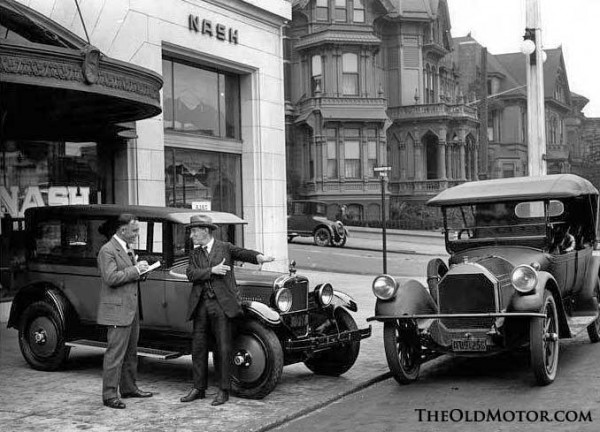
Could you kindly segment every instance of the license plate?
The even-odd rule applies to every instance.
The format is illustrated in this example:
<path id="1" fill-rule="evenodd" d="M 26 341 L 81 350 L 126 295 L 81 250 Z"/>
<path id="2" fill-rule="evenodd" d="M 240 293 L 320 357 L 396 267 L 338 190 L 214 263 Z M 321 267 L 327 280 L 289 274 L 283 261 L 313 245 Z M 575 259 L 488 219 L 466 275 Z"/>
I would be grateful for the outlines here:
<path id="1" fill-rule="evenodd" d="M 482 352 L 486 351 L 486 339 L 452 339 L 452 351 Z"/>
<path id="2" fill-rule="evenodd" d="M 293 327 L 302 327 L 307 325 L 308 323 L 308 316 L 303 314 L 304 315 L 298 315 L 290 317 L 290 326 Z"/>

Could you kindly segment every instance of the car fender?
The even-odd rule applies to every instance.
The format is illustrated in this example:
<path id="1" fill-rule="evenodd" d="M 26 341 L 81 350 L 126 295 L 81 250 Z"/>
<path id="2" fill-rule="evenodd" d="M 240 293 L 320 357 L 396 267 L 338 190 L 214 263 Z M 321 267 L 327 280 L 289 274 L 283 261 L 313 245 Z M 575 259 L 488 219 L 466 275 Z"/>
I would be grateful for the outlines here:
<path id="1" fill-rule="evenodd" d="M 598 279 L 600 275 L 600 257 L 592 256 L 584 276 L 584 280 L 580 290 L 574 296 L 575 299 L 574 308 L 577 312 L 588 312 L 591 314 L 595 314 L 598 309 L 598 300 L 596 296 L 596 292 L 598 283 Z"/>
<path id="2" fill-rule="evenodd" d="M 547 290 L 551 292 L 554 297 L 558 315 L 559 327 L 559 336 L 563 338 L 566 337 L 571 337 L 571 333 L 568 324 L 565 310 L 563 304 L 563 300 L 555 278 L 549 273 L 541 270 L 538 274 L 538 283 L 533 293 L 525 295 L 515 292 L 506 311 L 515 312 L 542 312 L 544 292 Z"/>
<path id="3" fill-rule="evenodd" d="M 317 230 L 318 230 L 321 228 L 326 228 L 332 237 L 335 236 L 335 231 L 332 226 L 324 223 L 320 223 L 320 224 L 316 226 L 313 230 L 312 235 L 314 236 Z"/>
<path id="4" fill-rule="evenodd" d="M 395 296 L 389 300 L 385 300 L 377 299 L 375 309 L 375 316 L 397 316 L 417 314 L 435 314 L 438 312 L 437 307 L 427 288 L 417 280 L 410 279 L 399 286 Z"/>
<path id="5" fill-rule="evenodd" d="M 341 291 L 333 290 L 333 297 L 331 303 L 334 307 L 343 307 L 350 310 L 354 312 L 358 312 L 358 307 L 356 301 L 349 295 Z"/>
<path id="6" fill-rule="evenodd" d="M 270 307 L 262 303 L 254 301 L 242 301 L 242 308 L 247 316 L 258 319 L 262 323 L 268 326 L 274 327 L 280 325 L 282 321 L 281 319 L 281 315 Z"/>
<path id="7" fill-rule="evenodd" d="M 543 305 L 543 298 L 545 289 L 548 288 L 555 296 L 560 294 L 556 288 L 557 284 L 553 276 L 549 273 L 541 270 L 538 274 L 538 282 L 533 292 L 525 294 L 521 294 L 515 290 L 508 308 L 506 309 L 512 312 L 536 312 L 540 311 Z M 556 300 L 559 301 L 560 295 Z"/>
<path id="8" fill-rule="evenodd" d="M 21 288 L 13 300 L 7 326 L 14 328 L 18 328 L 20 316 L 28 305 L 37 301 L 45 301 L 54 306 L 58 313 L 64 331 L 68 333 L 69 327 L 67 324 L 76 318 L 76 314 L 70 302 L 58 288 L 50 284 L 43 282 L 34 284 Z"/>

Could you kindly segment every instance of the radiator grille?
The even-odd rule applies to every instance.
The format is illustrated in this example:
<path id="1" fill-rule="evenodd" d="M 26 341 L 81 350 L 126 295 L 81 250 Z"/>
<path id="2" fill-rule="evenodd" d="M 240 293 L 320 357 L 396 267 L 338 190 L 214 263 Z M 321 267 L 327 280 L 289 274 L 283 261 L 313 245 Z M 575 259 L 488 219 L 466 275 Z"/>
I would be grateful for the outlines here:
<path id="1" fill-rule="evenodd" d="M 308 305 L 308 281 L 304 280 L 291 279 L 285 283 L 285 287 L 291 290 L 292 294 L 293 301 L 291 311 L 295 311 L 306 310 Z"/>
<path id="2" fill-rule="evenodd" d="M 496 292 L 494 284 L 490 279 L 483 274 L 479 273 L 467 274 L 446 275 L 439 284 L 439 297 L 440 313 L 445 314 L 480 313 L 497 312 L 497 307 Z M 485 317 L 466 317 L 462 318 L 442 319 L 443 325 L 450 329 L 489 328 L 492 324 L 495 318 Z"/>
<path id="3" fill-rule="evenodd" d="M 308 281 L 304 279 L 291 278 L 285 282 L 284 286 L 291 290 L 293 302 L 291 310 L 287 313 L 282 315 L 284 321 L 292 330 L 296 336 L 301 336 L 306 334 L 308 330 L 309 319 L 307 310 L 308 304 Z"/>

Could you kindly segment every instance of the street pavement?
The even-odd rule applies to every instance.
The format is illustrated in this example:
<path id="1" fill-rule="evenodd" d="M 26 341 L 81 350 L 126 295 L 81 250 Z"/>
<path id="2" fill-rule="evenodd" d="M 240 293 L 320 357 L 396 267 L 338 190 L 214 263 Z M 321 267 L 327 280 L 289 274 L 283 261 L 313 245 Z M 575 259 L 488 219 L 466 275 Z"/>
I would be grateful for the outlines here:
<path id="1" fill-rule="evenodd" d="M 441 257 L 447 257 L 448 253 L 445 249 L 443 233 L 436 231 L 388 230 L 386 232 L 386 250 L 391 253 L 414 254 Z M 382 252 L 383 247 L 383 239 L 382 230 L 377 228 L 347 227 L 349 233 L 345 247 L 349 249 L 376 251 Z M 293 243 L 314 244 L 312 237 L 297 237 L 293 239 Z"/>
<path id="2" fill-rule="evenodd" d="M 44 372 L 31 369 L 20 354 L 17 330 L 7 329 L 4 315 L 0 328 L 0 430 L 9 432 L 60 431 L 265 431 L 390 377 L 383 348 L 382 324 L 372 323 L 373 336 L 362 341 L 359 357 L 351 370 L 337 378 L 315 375 L 302 364 L 286 366 L 279 384 L 273 392 L 261 401 L 232 397 L 229 403 L 219 407 L 213 407 L 209 404 L 217 390 L 210 380 L 206 399 L 183 404 L 178 399 L 187 393 L 191 385 L 191 356 L 186 356 L 173 360 L 140 359 L 138 383 L 143 390 L 155 392 L 154 397 L 147 399 L 125 399 L 127 410 L 116 410 L 104 407 L 101 402 L 102 353 L 84 348 L 74 348 L 64 371 Z M 372 276 L 298 270 L 308 277 L 312 286 L 324 282 L 331 282 L 335 288 L 351 295 L 358 302 L 359 310 L 354 316 L 359 328 L 368 326 L 366 318 L 373 315 L 375 299 L 371 291 Z M 440 233 L 417 235 L 411 240 L 391 232 L 388 243 L 390 252 L 434 254 L 444 254 Z M 352 231 L 347 247 L 369 250 L 381 250 L 381 243 L 377 238 L 377 232 L 365 229 Z"/>

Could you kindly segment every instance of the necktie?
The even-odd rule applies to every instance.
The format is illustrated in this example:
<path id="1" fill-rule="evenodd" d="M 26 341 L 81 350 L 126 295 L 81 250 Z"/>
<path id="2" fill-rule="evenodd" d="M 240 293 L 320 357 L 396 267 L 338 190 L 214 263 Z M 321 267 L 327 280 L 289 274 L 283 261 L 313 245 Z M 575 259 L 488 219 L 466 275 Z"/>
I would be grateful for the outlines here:
<path id="1" fill-rule="evenodd" d="M 134 254 L 132 250 L 128 248 L 127 253 L 133 265 L 136 265 Z"/>

